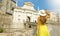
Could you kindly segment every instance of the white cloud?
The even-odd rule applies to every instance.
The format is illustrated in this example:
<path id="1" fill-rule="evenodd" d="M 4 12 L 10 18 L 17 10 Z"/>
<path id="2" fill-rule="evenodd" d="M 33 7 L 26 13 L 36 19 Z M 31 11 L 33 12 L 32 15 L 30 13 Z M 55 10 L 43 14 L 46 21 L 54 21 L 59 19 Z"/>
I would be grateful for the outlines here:
<path id="1" fill-rule="evenodd" d="M 52 11 L 60 12 L 60 0 L 47 0 L 48 2 L 49 7 L 52 8 Z"/>
<path id="2" fill-rule="evenodd" d="M 55 8 L 60 8 L 60 0 L 48 0 L 48 3 L 50 7 Z"/>

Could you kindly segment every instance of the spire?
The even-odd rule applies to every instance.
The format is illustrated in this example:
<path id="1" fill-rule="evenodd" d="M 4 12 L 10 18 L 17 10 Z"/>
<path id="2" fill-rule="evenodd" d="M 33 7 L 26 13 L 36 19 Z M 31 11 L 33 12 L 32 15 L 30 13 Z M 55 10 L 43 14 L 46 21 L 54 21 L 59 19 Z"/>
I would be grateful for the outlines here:
<path id="1" fill-rule="evenodd" d="M 18 1 L 18 0 L 16 0 L 16 6 L 19 6 L 17 5 Z"/>
<path id="2" fill-rule="evenodd" d="M 39 10 L 39 5 L 38 7 L 38 12 Z"/>

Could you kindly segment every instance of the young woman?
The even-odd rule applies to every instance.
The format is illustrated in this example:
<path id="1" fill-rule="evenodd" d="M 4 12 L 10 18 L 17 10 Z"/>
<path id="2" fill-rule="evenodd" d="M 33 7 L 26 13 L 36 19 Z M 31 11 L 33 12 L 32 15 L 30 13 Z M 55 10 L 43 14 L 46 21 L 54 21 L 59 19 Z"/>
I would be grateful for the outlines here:
<path id="1" fill-rule="evenodd" d="M 50 36 L 50 34 L 47 27 L 46 22 L 49 16 L 50 16 L 47 12 L 46 13 L 43 9 L 41 13 L 40 11 L 40 16 L 38 18 L 37 30 L 37 36 Z"/>

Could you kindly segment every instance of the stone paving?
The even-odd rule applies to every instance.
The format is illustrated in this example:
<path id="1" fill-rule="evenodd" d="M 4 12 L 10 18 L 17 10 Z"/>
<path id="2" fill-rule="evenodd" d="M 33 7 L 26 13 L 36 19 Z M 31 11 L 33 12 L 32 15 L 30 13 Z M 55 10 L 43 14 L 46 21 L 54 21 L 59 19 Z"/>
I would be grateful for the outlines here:
<path id="1" fill-rule="evenodd" d="M 36 36 L 36 28 L 28 28 L 28 29 L 25 29 L 20 31 L 13 32 L 9 34 L 9 33 L 7 33 L 8 35 L 6 35 L 6 36 Z M 52 24 L 48 24 L 49 27 L 48 29 L 51 29 L 50 34 L 51 36 L 60 36 L 60 29 L 59 29 L 60 25 L 52 25 Z M 1 33 L 0 36 L 2 35 L 3 36 Z M 35 26 L 35 27 L 37 27 Z M 6 33 L 5 33 L 6 34 Z M 4 35 L 5 36 L 5 35 Z"/>

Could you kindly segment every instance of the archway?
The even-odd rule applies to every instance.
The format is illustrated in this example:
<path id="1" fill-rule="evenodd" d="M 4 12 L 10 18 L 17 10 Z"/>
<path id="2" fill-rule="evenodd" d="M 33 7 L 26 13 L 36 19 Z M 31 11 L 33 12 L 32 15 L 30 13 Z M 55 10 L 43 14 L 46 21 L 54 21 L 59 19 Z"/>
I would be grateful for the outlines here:
<path id="1" fill-rule="evenodd" d="M 28 21 L 30 22 L 30 18 L 31 20 L 30 16 L 27 16 Z"/>

